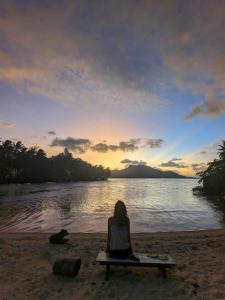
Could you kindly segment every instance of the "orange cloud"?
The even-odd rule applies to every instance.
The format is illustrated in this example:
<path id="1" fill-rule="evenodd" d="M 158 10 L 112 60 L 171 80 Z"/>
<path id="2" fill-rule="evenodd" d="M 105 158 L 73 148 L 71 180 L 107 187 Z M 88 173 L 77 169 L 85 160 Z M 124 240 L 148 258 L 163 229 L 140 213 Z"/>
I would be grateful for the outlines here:
<path id="1" fill-rule="evenodd" d="M 2 128 L 9 129 L 14 127 L 14 124 L 10 122 L 2 122 L 0 125 Z"/>

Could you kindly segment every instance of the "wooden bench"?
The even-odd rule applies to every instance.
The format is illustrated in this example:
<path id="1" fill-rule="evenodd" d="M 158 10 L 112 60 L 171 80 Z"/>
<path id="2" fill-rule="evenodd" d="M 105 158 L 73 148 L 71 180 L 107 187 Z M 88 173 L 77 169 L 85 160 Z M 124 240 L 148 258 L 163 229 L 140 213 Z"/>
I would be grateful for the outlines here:
<path id="1" fill-rule="evenodd" d="M 160 270 L 163 277 L 166 278 L 167 274 L 166 273 L 166 269 L 169 268 L 176 266 L 176 264 L 172 257 L 168 255 L 155 255 L 145 254 L 135 253 L 133 254 L 141 260 L 137 261 L 129 259 L 122 259 L 112 258 L 108 257 L 106 252 L 102 251 L 100 251 L 97 257 L 96 262 L 99 262 L 101 266 L 102 265 L 106 266 L 106 277 L 105 275 L 106 280 L 108 280 L 110 275 L 110 266 L 122 266 L 143 267 L 156 267 Z"/>

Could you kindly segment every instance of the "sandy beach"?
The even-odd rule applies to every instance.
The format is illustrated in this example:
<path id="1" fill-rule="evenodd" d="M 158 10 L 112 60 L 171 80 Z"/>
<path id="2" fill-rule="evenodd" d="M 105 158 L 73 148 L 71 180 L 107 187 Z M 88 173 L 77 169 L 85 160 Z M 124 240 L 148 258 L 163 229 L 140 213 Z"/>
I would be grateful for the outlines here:
<path id="1" fill-rule="evenodd" d="M 49 234 L 39 233 L 0 233 L 0 283 L 1 287 L 0 300 L 20 299 L 27 300 L 64 299 L 161 299 L 225 299 L 225 269 L 224 265 L 225 255 L 225 230 L 213 230 L 209 231 L 144 234 L 132 234 L 133 249 L 138 252 L 170 254 L 177 261 L 177 267 L 173 270 L 169 271 L 167 280 L 161 277 L 157 269 L 152 268 L 148 269 L 144 268 L 116 267 L 112 268 L 112 278 L 108 281 L 104 280 L 105 271 L 104 267 L 98 265 L 95 261 L 99 249 L 105 249 L 106 243 L 106 234 L 101 233 L 95 234 L 69 234 L 71 245 L 52 245 L 48 243 Z M 74 278 L 59 277 L 52 275 L 52 266 L 54 261 L 59 258 L 73 258 L 78 256 L 82 257 L 82 265 L 78 276 Z"/>

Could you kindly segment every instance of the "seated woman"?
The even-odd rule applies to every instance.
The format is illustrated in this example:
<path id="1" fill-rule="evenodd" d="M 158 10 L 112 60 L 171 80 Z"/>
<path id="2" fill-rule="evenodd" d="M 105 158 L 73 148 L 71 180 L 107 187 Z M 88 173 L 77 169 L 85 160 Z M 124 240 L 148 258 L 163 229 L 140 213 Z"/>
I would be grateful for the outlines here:
<path id="1" fill-rule="evenodd" d="M 117 201 L 116 205 L 115 203 L 114 215 L 108 219 L 108 231 L 107 250 L 109 257 L 122 259 L 129 258 L 135 260 L 139 260 L 133 255 L 132 251 L 130 235 L 130 223 L 129 219 L 127 215 L 127 212 L 125 204 L 121 201 Z"/>

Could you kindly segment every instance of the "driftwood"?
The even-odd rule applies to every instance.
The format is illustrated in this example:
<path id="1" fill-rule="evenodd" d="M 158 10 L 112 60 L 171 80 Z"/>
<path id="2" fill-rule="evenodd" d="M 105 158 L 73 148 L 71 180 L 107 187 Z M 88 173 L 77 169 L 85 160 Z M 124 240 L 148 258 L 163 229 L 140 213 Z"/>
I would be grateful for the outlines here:
<path id="1" fill-rule="evenodd" d="M 73 277 L 77 275 L 80 269 L 81 263 L 81 258 L 72 259 L 68 259 L 67 258 L 63 259 L 56 260 L 53 266 L 53 273 L 56 275 L 62 275 L 66 276 Z"/>

